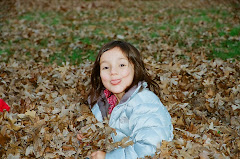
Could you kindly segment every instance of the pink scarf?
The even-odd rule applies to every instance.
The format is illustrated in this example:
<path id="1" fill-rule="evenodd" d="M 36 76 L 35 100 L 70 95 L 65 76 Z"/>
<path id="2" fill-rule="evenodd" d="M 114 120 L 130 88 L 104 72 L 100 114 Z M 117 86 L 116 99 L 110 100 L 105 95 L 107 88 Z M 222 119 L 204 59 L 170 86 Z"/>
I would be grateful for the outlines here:
<path id="1" fill-rule="evenodd" d="M 109 90 L 105 89 L 104 92 L 105 95 L 109 104 L 110 104 L 110 107 L 108 109 L 108 113 L 111 114 L 112 112 L 112 111 L 116 105 L 117 101 L 117 99 L 115 95 L 111 92 Z"/>

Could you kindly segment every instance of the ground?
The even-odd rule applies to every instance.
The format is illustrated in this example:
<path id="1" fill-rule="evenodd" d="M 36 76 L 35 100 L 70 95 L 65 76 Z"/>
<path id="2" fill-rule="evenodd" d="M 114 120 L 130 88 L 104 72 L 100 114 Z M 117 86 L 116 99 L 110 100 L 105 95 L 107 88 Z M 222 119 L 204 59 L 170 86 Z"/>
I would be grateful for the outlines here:
<path id="1" fill-rule="evenodd" d="M 144 57 L 144 61 L 151 77 L 160 85 L 161 93 L 159 97 L 170 113 L 174 129 L 174 140 L 170 142 L 163 142 L 154 158 L 239 158 L 240 152 L 240 121 L 240 64 L 239 60 L 240 40 L 240 15 L 237 1 L 180 1 L 133 1 L 115 1 L 111 2 L 101 1 L 63 1 L 50 2 L 16 1 L 0 2 L 9 9 L 6 13 L 3 6 L 0 26 L 1 30 L 0 43 L 0 96 L 11 108 L 9 112 L 0 113 L 0 155 L 4 158 L 10 157 L 33 158 L 55 158 L 85 156 L 96 149 L 109 150 L 115 146 L 109 138 L 110 129 L 106 123 L 98 124 L 88 109 L 87 102 L 87 94 L 89 86 L 91 66 L 101 45 L 113 39 L 121 39 L 130 42 L 140 50 Z M 76 139 L 76 132 L 84 127 L 89 131 L 85 132 L 93 142 L 85 141 L 80 145 Z M 128 145 L 122 142 L 121 146 Z"/>

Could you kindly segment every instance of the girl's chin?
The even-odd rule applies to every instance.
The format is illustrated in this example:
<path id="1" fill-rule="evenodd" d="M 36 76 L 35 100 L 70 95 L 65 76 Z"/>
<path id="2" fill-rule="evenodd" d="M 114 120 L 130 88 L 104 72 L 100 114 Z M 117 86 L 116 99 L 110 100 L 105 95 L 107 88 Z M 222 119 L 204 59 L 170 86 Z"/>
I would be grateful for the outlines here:
<path id="1" fill-rule="evenodd" d="M 125 91 L 123 90 L 125 89 L 110 89 L 110 91 L 114 94 L 119 94 Z"/>
<path id="2" fill-rule="evenodd" d="M 120 94 L 124 91 L 113 91 L 115 90 L 111 91 L 113 94 Z"/>
<path id="3" fill-rule="evenodd" d="M 115 86 L 114 85 L 108 85 L 109 87 L 107 88 L 111 92 L 115 94 L 118 94 L 124 92 L 126 88 L 124 86 L 121 86 L 121 85 L 115 85 Z M 105 88 L 106 88 L 106 87 Z"/>

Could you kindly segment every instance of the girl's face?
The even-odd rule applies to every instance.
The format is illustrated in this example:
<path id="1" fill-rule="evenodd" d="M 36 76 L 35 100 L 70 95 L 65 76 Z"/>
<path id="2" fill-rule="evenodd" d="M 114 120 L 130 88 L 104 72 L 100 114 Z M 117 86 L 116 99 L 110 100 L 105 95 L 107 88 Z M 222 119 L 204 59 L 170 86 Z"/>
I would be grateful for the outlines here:
<path id="1" fill-rule="evenodd" d="M 122 97 L 125 93 L 126 88 L 132 84 L 134 76 L 134 65 L 129 62 L 127 57 L 125 55 L 121 50 L 120 48 L 116 47 L 103 53 L 100 59 L 100 76 L 103 84 L 105 88 L 112 92 L 120 101 Z"/>

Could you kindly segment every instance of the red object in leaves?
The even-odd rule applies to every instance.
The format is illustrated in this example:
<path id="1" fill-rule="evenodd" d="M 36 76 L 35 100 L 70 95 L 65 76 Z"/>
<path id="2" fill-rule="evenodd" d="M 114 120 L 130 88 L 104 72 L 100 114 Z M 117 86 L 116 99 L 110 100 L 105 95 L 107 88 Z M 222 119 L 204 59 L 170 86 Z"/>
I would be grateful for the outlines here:
<path id="1" fill-rule="evenodd" d="M 10 110 L 10 107 L 3 101 L 5 100 L 0 99 L 0 112 L 3 112 L 4 109 L 8 111 Z"/>

